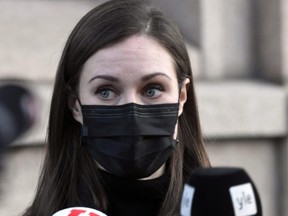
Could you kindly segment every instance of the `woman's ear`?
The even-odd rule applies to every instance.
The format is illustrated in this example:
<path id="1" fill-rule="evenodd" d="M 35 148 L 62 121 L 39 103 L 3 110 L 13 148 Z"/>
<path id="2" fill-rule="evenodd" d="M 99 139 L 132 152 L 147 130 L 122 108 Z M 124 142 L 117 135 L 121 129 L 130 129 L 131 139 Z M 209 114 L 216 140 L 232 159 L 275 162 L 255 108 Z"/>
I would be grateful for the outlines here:
<path id="1" fill-rule="evenodd" d="M 74 118 L 74 119 L 83 125 L 83 118 L 81 110 L 81 106 L 80 106 L 79 102 L 75 96 L 70 96 L 68 100 L 68 106 L 71 111 Z"/>
<path id="2" fill-rule="evenodd" d="M 187 99 L 187 91 L 190 81 L 189 77 L 188 79 L 187 77 L 183 82 L 182 86 L 180 90 L 179 99 L 179 107 L 178 116 L 180 116 L 182 114 L 184 105 Z"/>

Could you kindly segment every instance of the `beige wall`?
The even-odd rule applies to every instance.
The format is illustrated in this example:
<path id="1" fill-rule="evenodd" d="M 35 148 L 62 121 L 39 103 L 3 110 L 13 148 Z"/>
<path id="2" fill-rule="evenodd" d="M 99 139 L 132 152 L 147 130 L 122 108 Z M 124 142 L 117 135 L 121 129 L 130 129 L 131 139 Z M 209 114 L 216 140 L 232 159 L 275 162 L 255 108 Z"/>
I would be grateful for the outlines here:
<path id="1" fill-rule="evenodd" d="M 288 4 L 287 0 L 267 1 L 233 0 L 229 1 L 219 0 L 210 1 L 206 0 L 184 0 L 175 8 L 175 2 L 171 0 L 164 1 L 158 0 L 160 5 L 178 22 L 183 29 L 191 55 L 192 66 L 196 80 L 196 90 L 199 103 L 199 109 L 204 134 L 207 141 L 207 149 L 214 166 L 237 166 L 244 167 L 255 182 L 261 197 L 265 216 L 283 216 L 287 215 L 288 190 L 286 184 L 288 179 L 287 160 L 288 151 L 287 132 L 287 88 L 286 84 L 288 55 L 287 39 L 288 31 L 287 24 Z M 33 197 L 43 157 L 45 135 L 51 94 L 56 67 L 66 39 L 75 24 L 83 14 L 100 1 L 33 1 L 29 0 L 17 1 L 0 1 L 0 78 L 17 77 L 30 80 L 28 87 L 36 94 L 40 102 L 39 120 L 29 132 L 12 146 L 4 157 L 4 166 L 0 180 L 0 215 L 19 216 Z M 273 39 L 273 35 L 282 40 Z M 273 29 L 272 23 L 276 23 Z"/>

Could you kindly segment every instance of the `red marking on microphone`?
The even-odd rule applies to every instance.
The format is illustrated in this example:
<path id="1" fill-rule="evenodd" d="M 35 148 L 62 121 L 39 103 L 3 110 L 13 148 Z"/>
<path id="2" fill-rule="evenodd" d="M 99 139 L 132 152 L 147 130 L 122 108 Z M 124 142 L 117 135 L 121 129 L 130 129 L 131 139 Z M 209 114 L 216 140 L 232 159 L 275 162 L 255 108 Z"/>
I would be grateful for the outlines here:
<path id="1" fill-rule="evenodd" d="M 90 213 L 89 216 L 99 216 L 99 215 L 94 213 Z"/>
<path id="2" fill-rule="evenodd" d="M 79 216 L 81 214 L 87 212 L 84 210 L 80 210 L 74 209 L 72 210 L 71 210 L 70 214 L 67 216 Z"/>

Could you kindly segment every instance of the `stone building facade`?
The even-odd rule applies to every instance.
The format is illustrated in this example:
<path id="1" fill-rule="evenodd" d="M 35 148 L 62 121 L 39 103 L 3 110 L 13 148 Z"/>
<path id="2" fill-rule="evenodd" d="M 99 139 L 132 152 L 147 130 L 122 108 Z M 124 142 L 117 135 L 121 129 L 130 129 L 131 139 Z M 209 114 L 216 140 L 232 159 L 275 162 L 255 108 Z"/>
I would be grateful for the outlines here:
<path id="1" fill-rule="evenodd" d="M 160 7 L 179 24 L 187 42 L 189 49 L 195 80 L 201 121 L 207 148 L 213 166 L 239 166 L 245 169 L 255 182 L 261 196 L 264 216 L 286 216 L 288 199 L 288 142 L 287 126 L 288 122 L 287 95 L 288 65 L 288 0 L 179 0 L 155 0 Z M 14 143 L 5 154 L 3 168 L 0 179 L 0 214 L 10 216 L 20 215 L 33 198 L 45 149 L 45 136 L 54 76 L 61 52 L 68 36 L 74 26 L 83 15 L 101 1 L 84 1 L 12 0 L 0 0 L 0 73 L 1 83 L 10 78 L 28 79 L 28 87 L 39 100 L 39 119 L 30 131 Z"/>

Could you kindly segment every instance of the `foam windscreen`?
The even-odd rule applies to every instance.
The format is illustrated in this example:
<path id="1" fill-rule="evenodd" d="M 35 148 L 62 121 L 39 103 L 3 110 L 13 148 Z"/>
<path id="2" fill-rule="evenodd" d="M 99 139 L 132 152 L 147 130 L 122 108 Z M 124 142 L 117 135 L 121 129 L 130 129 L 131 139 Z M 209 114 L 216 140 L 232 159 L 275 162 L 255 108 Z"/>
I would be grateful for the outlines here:
<path id="1" fill-rule="evenodd" d="M 181 204 L 181 216 L 253 216 L 251 215 L 262 216 L 261 200 L 257 191 L 254 183 L 245 170 L 241 168 L 231 167 L 217 167 L 215 168 L 203 168 L 195 169 L 192 173 L 184 187 Z"/>

